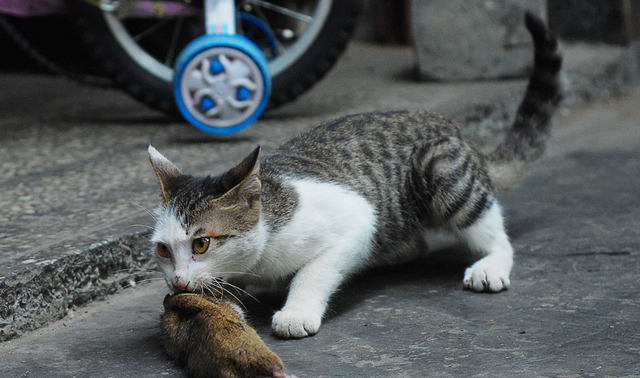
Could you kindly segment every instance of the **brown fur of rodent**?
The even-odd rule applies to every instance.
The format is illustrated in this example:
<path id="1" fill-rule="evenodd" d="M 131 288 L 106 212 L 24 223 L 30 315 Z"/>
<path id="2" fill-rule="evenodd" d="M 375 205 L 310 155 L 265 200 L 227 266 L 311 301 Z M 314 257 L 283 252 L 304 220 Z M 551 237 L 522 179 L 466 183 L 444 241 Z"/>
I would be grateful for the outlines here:
<path id="1" fill-rule="evenodd" d="M 191 377 L 198 378 L 246 378 L 252 377 L 296 378 L 285 373 L 282 361 L 264 343 L 256 332 L 243 318 L 241 314 L 229 303 L 223 300 L 191 293 L 182 293 L 173 295 L 167 295 L 164 300 L 165 311 L 161 317 L 164 342 L 167 353 L 179 363 L 184 364 Z"/>

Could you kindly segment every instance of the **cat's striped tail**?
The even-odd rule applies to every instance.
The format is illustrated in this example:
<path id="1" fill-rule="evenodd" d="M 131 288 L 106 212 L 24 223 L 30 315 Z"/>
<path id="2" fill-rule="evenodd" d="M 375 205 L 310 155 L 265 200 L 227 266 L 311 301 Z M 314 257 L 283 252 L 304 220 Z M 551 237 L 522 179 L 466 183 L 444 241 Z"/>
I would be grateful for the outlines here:
<path id="1" fill-rule="evenodd" d="M 488 173 L 497 189 L 504 189 L 520 181 L 529 163 L 539 158 L 543 153 L 550 129 L 552 116 L 562 97 L 560 73 L 562 62 L 562 57 L 558 49 L 558 41 L 549 31 L 544 21 L 534 14 L 526 12 L 525 22 L 534 42 L 534 68 L 524 97 L 519 107 L 516 117 L 503 142 L 491 153 L 486 156 Z"/>

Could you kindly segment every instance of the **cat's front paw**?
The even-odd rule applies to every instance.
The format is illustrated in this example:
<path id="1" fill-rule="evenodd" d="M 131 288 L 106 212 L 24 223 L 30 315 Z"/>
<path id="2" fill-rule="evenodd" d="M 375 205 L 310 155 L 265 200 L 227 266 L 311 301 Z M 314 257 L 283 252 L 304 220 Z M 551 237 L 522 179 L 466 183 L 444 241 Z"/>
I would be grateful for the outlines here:
<path id="1" fill-rule="evenodd" d="M 301 338 L 314 335 L 317 333 L 321 324 L 321 317 L 315 313 L 308 311 L 283 310 L 278 312 L 273 316 L 272 323 L 272 329 L 277 336 L 284 338 Z"/>
<path id="2" fill-rule="evenodd" d="M 467 269 L 466 269 L 463 281 L 464 289 L 471 290 L 478 292 L 499 292 L 503 290 L 507 290 L 510 286 L 509 273 L 507 270 L 497 266 L 493 266 L 485 261 L 481 260 Z"/>

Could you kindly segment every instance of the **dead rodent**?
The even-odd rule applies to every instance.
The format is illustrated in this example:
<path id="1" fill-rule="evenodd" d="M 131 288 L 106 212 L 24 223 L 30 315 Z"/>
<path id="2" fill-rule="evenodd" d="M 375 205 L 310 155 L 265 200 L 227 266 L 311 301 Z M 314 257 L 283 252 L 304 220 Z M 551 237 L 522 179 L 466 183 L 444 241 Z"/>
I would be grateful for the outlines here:
<path id="1" fill-rule="evenodd" d="M 243 318 L 241 309 L 226 301 L 191 293 L 181 293 L 166 296 L 164 300 L 165 311 L 161 319 L 165 348 L 170 357 L 185 365 L 188 372 L 193 378 L 252 378 L 257 377 L 296 378 L 285 373 L 282 361 L 264 343 L 252 327 L 247 324 Z"/>

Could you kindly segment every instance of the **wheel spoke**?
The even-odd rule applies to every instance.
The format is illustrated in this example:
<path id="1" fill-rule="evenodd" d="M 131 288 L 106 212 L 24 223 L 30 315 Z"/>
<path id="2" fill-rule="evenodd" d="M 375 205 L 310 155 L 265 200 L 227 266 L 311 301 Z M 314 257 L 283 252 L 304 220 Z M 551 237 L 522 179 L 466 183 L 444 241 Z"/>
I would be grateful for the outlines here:
<path id="1" fill-rule="evenodd" d="M 250 75 L 250 70 L 248 66 L 239 61 L 231 61 L 226 55 L 222 54 L 219 56 L 219 60 L 223 66 L 228 78 L 227 80 L 231 82 L 240 79 L 244 79 Z"/>
<path id="2" fill-rule="evenodd" d="M 257 14 L 258 14 L 259 18 L 263 20 L 269 29 L 271 33 L 275 36 L 274 29 L 271 25 L 266 17 L 260 8 L 255 8 Z M 278 49 L 278 51 L 286 52 L 287 49 L 281 44 L 280 40 L 276 37 L 274 39 L 277 45 Z"/>
<path id="3" fill-rule="evenodd" d="M 271 3 L 263 0 L 247 0 L 246 2 L 263 8 L 268 9 L 273 11 L 296 19 L 305 23 L 309 24 L 313 21 L 313 17 L 304 14 L 299 12 L 294 11 L 290 9 L 277 5 Z"/>
<path id="4" fill-rule="evenodd" d="M 230 97 L 225 100 L 237 111 L 241 109 L 247 108 L 251 105 L 251 101 L 247 100 L 243 101 L 239 101 L 231 97 Z"/>
<path id="5" fill-rule="evenodd" d="M 173 21 L 173 18 L 167 18 L 152 26 L 133 36 L 133 40 L 136 42 L 140 42 L 143 39 L 147 37 L 156 31 L 167 25 L 172 21 Z"/>
<path id="6" fill-rule="evenodd" d="M 174 29 L 170 45 L 167 54 L 165 58 L 164 64 L 171 67 L 178 43 L 178 39 L 181 31 L 184 18 L 184 14 L 179 14 L 176 25 Z"/>
<path id="7" fill-rule="evenodd" d="M 234 119 L 242 116 L 242 113 L 237 109 L 230 103 L 230 102 L 226 101 L 220 107 L 220 117 L 223 119 L 229 120 L 230 119 Z"/>
<path id="8" fill-rule="evenodd" d="M 245 77 L 246 78 L 239 78 L 229 82 L 230 85 L 235 88 L 242 87 L 244 87 L 253 92 L 257 89 L 257 85 L 251 80 L 250 79 Z"/>
<path id="9" fill-rule="evenodd" d="M 188 75 L 184 75 L 185 85 L 189 90 L 197 91 L 204 88 L 208 87 L 204 80 L 202 72 L 199 70 L 193 70 Z"/>

